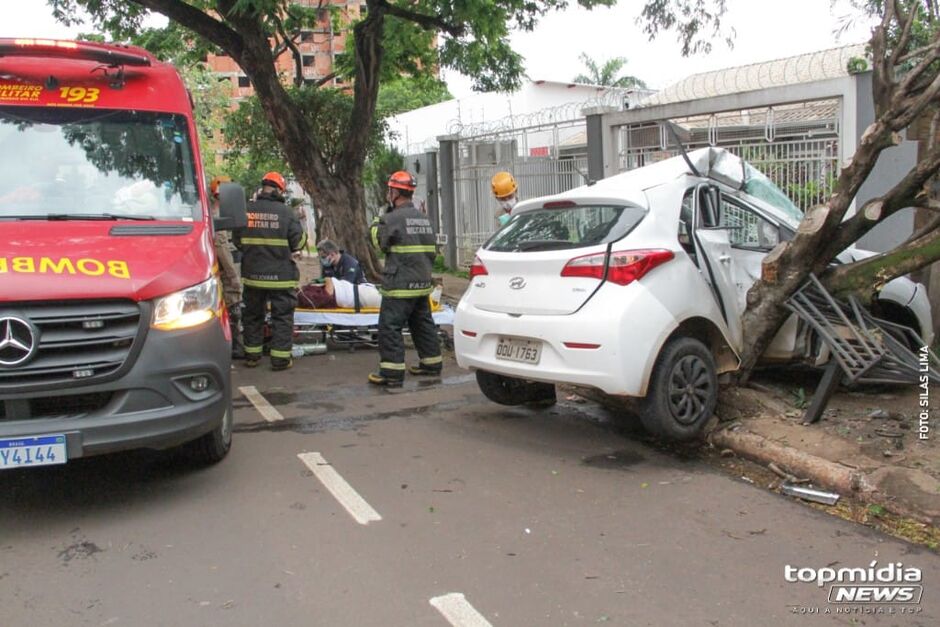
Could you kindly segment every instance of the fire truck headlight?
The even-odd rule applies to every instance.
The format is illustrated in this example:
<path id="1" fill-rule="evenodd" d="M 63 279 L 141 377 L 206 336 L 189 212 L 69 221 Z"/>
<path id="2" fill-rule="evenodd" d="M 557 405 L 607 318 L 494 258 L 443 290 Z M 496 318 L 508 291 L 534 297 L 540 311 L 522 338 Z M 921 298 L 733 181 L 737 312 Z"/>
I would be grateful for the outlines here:
<path id="1" fill-rule="evenodd" d="M 161 330 L 173 330 L 189 328 L 200 325 L 218 316 L 221 308 L 221 293 L 219 281 L 215 276 L 206 281 L 183 290 L 168 295 L 155 300 L 152 327 Z"/>

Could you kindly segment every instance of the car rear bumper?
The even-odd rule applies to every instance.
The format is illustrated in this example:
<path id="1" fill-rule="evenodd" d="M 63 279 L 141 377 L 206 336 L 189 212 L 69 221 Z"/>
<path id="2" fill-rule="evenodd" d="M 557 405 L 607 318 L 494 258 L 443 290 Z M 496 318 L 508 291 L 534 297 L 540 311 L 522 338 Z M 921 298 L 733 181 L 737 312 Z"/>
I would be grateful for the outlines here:
<path id="1" fill-rule="evenodd" d="M 121 378 L 94 385 L 53 390 L 0 394 L 0 438 L 62 434 L 66 436 L 68 458 L 74 458 L 138 448 L 166 449 L 192 440 L 217 428 L 230 407 L 230 346 L 217 319 L 192 329 L 166 332 L 150 329 L 130 369 Z M 191 383 L 200 376 L 208 382 L 205 390 L 196 390 Z"/>
<path id="2" fill-rule="evenodd" d="M 528 380 L 579 385 L 596 388 L 613 395 L 644 396 L 651 370 L 663 342 L 675 326 L 673 315 L 641 285 L 635 284 L 626 289 L 616 286 L 609 289 L 602 288 L 581 310 L 569 315 L 512 315 L 481 310 L 462 300 L 457 309 L 454 328 L 455 351 L 458 363 L 463 368 L 478 369 Z M 501 336 L 541 341 L 541 355 L 537 365 L 496 358 L 496 346 Z M 598 348 L 573 348 L 565 343 L 596 344 Z M 629 313 L 642 312 L 642 317 Z"/>

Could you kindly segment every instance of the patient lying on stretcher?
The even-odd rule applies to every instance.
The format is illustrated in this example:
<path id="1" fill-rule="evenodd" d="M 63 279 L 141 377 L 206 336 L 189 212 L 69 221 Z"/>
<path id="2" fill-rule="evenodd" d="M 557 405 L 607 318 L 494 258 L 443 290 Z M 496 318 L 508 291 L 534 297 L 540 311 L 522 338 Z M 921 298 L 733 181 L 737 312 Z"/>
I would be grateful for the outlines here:
<path id="1" fill-rule="evenodd" d="M 329 309 L 364 309 L 379 308 L 381 304 L 381 295 L 376 286 L 370 283 L 354 284 L 348 281 L 327 277 L 322 285 L 312 284 L 301 287 L 298 293 L 298 308 Z"/>

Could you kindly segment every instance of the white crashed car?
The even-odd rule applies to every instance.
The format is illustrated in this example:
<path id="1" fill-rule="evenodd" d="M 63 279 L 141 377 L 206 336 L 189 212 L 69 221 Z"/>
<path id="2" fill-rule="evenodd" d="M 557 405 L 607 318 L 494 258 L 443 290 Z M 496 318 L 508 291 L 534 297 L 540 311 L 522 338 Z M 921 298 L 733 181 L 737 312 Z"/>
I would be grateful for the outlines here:
<path id="1" fill-rule="evenodd" d="M 512 212 L 512 219 L 479 250 L 470 271 L 471 283 L 455 313 L 455 350 L 459 366 L 475 370 L 481 390 L 492 401 L 511 405 L 554 398 L 555 382 L 595 387 L 609 394 L 641 398 L 640 415 L 648 431 L 683 440 L 697 434 L 713 412 L 717 396 L 717 374 L 736 370 L 742 341 L 740 320 L 748 289 L 760 275 L 762 258 L 778 243 L 793 236 L 802 217 L 800 210 L 759 171 L 722 149 L 708 148 L 666 160 L 554 196 L 522 202 Z M 904 277 L 888 283 L 879 295 L 880 316 L 913 328 L 929 345 L 932 341 L 930 308 L 924 287 Z M 765 361 L 819 364 L 829 358 L 823 343 L 792 315 L 764 354 Z M 840 258 L 843 263 L 872 254 L 850 247 Z"/>

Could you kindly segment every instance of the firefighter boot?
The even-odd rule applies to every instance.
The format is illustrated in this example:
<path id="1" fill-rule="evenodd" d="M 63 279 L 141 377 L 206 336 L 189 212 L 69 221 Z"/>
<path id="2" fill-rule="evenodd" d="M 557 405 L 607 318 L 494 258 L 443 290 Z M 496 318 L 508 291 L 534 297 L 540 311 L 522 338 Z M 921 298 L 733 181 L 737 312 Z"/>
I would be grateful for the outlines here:
<path id="1" fill-rule="evenodd" d="M 384 375 L 379 372 L 373 372 L 368 375 L 368 381 L 375 385 L 384 386 L 388 388 L 400 388 L 403 384 L 403 379 L 398 377 L 391 377 Z"/>

